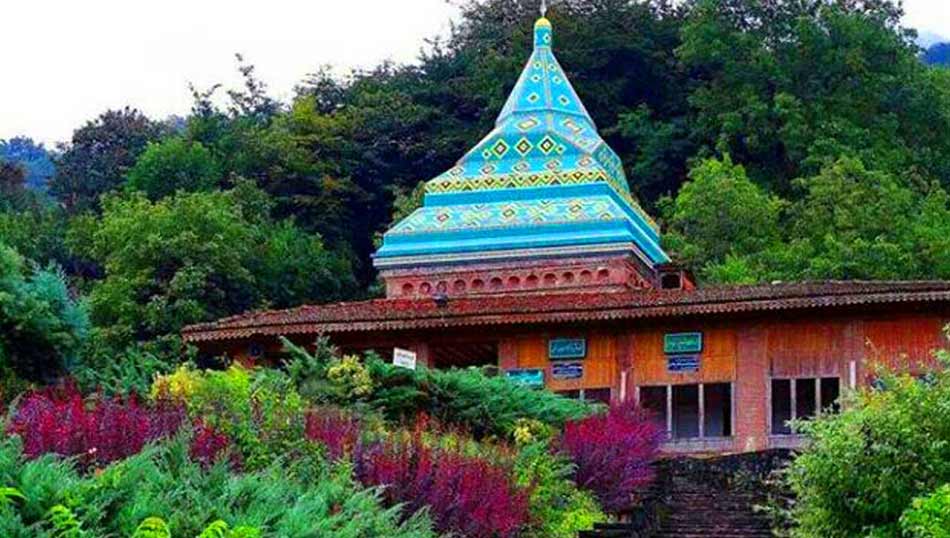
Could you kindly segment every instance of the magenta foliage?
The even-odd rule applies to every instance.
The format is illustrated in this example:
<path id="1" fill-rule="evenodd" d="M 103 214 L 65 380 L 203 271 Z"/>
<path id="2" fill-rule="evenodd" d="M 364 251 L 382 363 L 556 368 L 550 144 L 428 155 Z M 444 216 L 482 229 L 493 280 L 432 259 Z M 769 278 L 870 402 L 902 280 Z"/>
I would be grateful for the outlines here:
<path id="1" fill-rule="evenodd" d="M 651 465 L 657 454 L 662 436 L 660 429 L 645 411 L 630 403 L 611 407 L 608 412 L 566 424 L 559 446 L 575 463 L 575 482 L 581 487 L 589 490 L 597 496 L 604 509 L 609 512 L 620 512 L 630 507 L 637 493 L 652 481 L 654 474 Z"/>
<path id="2" fill-rule="evenodd" d="M 326 448 L 328 456 L 333 460 L 337 460 L 350 453 L 360 439 L 361 431 L 361 422 L 351 415 L 339 409 L 338 408 L 319 408 L 308 411 L 305 423 L 305 434 L 307 439 L 321 444 Z"/>
<path id="3" fill-rule="evenodd" d="M 190 456 L 192 460 L 206 467 L 210 466 L 226 455 L 230 455 L 232 464 L 236 467 L 240 467 L 240 461 L 236 452 L 231 450 L 232 446 L 230 438 L 225 434 L 217 431 L 200 421 L 196 421 L 194 425 L 194 432 L 190 447 Z"/>
<path id="4" fill-rule="evenodd" d="M 179 428 L 185 417 L 184 410 L 177 406 L 163 405 L 152 408 L 141 405 L 135 397 L 106 399 L 101 397 L 87 402 L 72 382 L 60 386 L 31 393 L 19 404 L 7 432 L 19 435 L 23 440 L 25 456 L 32 458 L 48 453 L 77 457 L 83 465 L 98 466 L 130 456 L 140 451 L 145 444 L 173 433 Z"/>
<path id="5" fill-rule="evenodd" d="M 387 441 L 364 446 L 358 445 L 354 455 L 356 476 L 366 486 L 385 486 L 384 495 L 389 504 L 403 504 L 406 515 L 427 507 L 438 531 L 473 538 L 503 538 L 516 536 L 529 519 L 526 493 L 515 486 L 511 480 L 509 470 L 493 464 L 484 459 L 426 447 L 418 436 L 410 441 Z"/>

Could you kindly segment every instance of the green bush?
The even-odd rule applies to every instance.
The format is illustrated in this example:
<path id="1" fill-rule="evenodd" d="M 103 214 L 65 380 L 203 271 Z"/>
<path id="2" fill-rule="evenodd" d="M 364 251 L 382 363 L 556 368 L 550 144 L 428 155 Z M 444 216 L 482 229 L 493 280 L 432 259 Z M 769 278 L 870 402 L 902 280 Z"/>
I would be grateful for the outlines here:
<path id="1" fill-rule="evenodd" d="M 915 499 L 910 508 L 902 515 L 900 522 L 901 528 L 907 538 L 950 538 L 950 484 L 945 484 L 930 495 Z"/>
<path id="2" fill-rule="evenodd" d="M 605 521 L 606 517 L 593 495 L 579 489 L 571 480 L 574 471 L 569 461 L 562 457 L 553 454 L 546 442 L 538 442 L 522 447 L 515 459 L 514 471 L 518 485 L 530 489 L 529 510 L 532 517 L 532 525 L 525 534 L 526 538 L 574 538 L 579 531 L 591 529 L 594 523 Z"/>
<path id="3" fill-rule="evenodd" d="M 443 423 L 463 427 L 479 438 L 487 436 L 506 438 L 513 434 L 516 428 L 525 424 L 524 419 L 529 419 L 550 427 L 560 428 L 568 420 L 582 418 L 597 410 L 593 405 L 561 397 L 550 392 L 526 389 L 501 376 L 490 376 L 478 369 L 435 370 L 422 367 L 412 370 L 393 366 L 370 354 L 364 360 L 372 392 L 361 392 L 359 399 L 394 421 L 412 421 L 419 413 L 425 413 Z M 299 386 L 305 386 L 315 399 L 329 403 L 353 403 L 353 394 L 339 395 L 341 387 L 349 387 L 331 379 L 329 369 L 338 361 L 325 341 L 318 341 L 317 351 L 313 354 L 283 338 L 284 345 L 291 355 L 288 369 Z"/>
<path id="4" fill-rule="evenodd" d="M 788 469 L 786 480 L 796 498 L 790 513 L 794 524 L 793 535 L 799 537 L 820 536 L 824 538 L 896 537 L 901 535 L 899 520 L 916 497 L 929 494 L 950 480 L 950 372 L 937 371 L 919 379 L 910 376 L 883 373 L 877 388 L 862 390 L 848 398 L 840 415 L 828 415 L 798 426 L 812 441 Z M 941 361 L 948 363 L 947 353 L 941 352 Z"/>
<path id="5" fill-rule="evenodd" d="M 347 466 L 329 466 L 323 459 L 310 457 L 278 462 L 254 472 L 234 473 L 224 463 L 206 469 L 190 459 L 185 437 L 155 446 L 92 475 L 81 476 L 70 462 L 47 457 L 25 462 L 17 438 L 7 438 L 0 442 L 0 482 L 21 492 L 23 499 L 0 504 L 0 530 L 5 538 L 51 538 L 58 535 L 51 526 L 51 509 L 64 530 L 75 522 L 87 537 L 126 537 L 144 533 L 143 522 L 150 521 L 146 527 L 161 533 L 162 527 L 173 537 L 219 536 L 249 538 L 256 536 L 251 529 L 259 529 L 261 537 L 312 536 L 347 538 L 382 536 L 398 538 L 432 538 L 429 520 L 421 513 L 400 522 L 399 508 L 382 509 L 377 491 L 360 488 L 353 480 Z M 161 525 L 148 518 L 161 518 Z"/>
<path id="6" fill-rule="evenodd" d="M 17 252 L 0 242 L 0 374 L 9 369 L 18 377 L 39 381 L 48 381 L 60 374 L 75 359 L 88 334 L 89 320 L 84 303 L 74 300 L 67 288 L 65 277 L 59 269 L 53 267 L 43 270 L 32 268 Z"/>
<path id="7" fill-rule="evenodd" d="M 305 438 L 305 404 L 288 376 L 276 370 L 250 370 L 235 364 L 226 370 L 208 370 L 200 371 L 184 366 L 171 375 L 157 377 L 151 393 L 153 398 L 167 398 L 184 403 L 190 417 L 217 432 L 225 435 L 237 445 L 243 467 L 250 469 L 261 468 L 278 459 L 287 459 L 316 450 Z"/>

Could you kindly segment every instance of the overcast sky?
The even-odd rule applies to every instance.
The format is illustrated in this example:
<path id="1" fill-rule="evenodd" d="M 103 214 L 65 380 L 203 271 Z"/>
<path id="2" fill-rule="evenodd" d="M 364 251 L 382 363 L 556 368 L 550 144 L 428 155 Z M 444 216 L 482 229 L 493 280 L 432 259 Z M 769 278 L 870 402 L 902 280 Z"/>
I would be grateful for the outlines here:
<path id="1" fill-rule="evenodd" d="M 243 53 L 277 97 L 288 97 L 295 83 L 322 64 L 331 64 L 343 72 L 352 67 L 370 67 L 383 60 L 413 61 L 428 37 L 446 33 L 458 8 L 444 0 L 164 0 L 159 2 L 136 0 L 9 0 L 3 2 L 0 41 L 2 77 L 0 84 L 0 139 L 24 134 L 49 144 L 69 138 L 73 129 L 107 109 L 130 105 L 155 118 L 187 113 L 191 99 L 187 86 L 190 81 L 200 88 L 219 82 L 237 85 L 234 52 Z M 950 37 L 950 0 L 905 0 L 908 26 Z"/>

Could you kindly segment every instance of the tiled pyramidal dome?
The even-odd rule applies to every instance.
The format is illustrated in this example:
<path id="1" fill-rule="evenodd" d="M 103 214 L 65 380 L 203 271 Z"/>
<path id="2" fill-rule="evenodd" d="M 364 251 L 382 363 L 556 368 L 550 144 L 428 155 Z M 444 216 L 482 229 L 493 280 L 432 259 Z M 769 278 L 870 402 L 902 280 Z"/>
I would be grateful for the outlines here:
<path id="1" fill-rule="evenodd" d="M 657 226 L 632 198 L 619 156 L 602 140 L 591 118 L 552 53 L 552 26 L 545 17 L 535 24 L 533 52 L 492 131 L 451 169 L 427 183 L 424 206 L 388 230 L 374 262 L 387 284 L 387 296 L 463 295 L 593 287 L 606 291 L 657 287 L 657 266 L 670 260 L 659 244 Z"/>

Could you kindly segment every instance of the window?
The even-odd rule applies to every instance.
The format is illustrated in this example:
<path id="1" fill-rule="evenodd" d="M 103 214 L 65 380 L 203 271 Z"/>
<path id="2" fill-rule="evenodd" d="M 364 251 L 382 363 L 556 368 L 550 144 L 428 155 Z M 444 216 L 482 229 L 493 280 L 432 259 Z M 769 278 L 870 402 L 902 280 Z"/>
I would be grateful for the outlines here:
<path id="1" fill-rule="evenodd" d="M 840 380 L 837 378 L 823 378 L 821 381 L 821 392 L 820 390 L 822 411 L 836 413 L 840 411 L 840 405 L 838 401 L 840 396 Z"/>
<path id="2" fill-rule="evenodd" d="M 611 389 L 607 388 L 599 388 L 595 389 L 583 389 L 583 399 L 587 401 L 599 401 L 606 404 L 609 404 L 611 399 Z"/>
<path id="3" fill-rule="evenodd" d="M 800 378 L 798 379 L 773 379 L 771 383 L 771 431 L 773 435 L 788 435 L 793 433 L 789 422 L 796 419 L 810 419 L 823 412 L 837 412 L 840 393 L 840 378 Z"/>
<path id="4" fill-rule="evenodd" d="M 795 387 L 795 406 L 796 412 L 795 417 L 799 419 L 807 419 L 814 418 L 818 412 L 817 403 L 817 393 L 815 380 L 811 379 L 796 380 Z"/>
<path id="5" fill-rule="evenodd" d="M 690 438 L 699 437 L 699 385 L 678 385 L 673 387 L 673 403 L 672 415 L 673 421 L 673 436 L 676 438 Z"/>
<path id="6" fill-rule="evenodd" d="M 772 382 L 771 400 L 772 404 L 772 434 L 783 435 L 791 433 L 791 429 L 788 425 L 788 421 L 792 420 L 791 401 L 791 380 L 785 379 L 774 379 Z"/>
<path id="7" fill-rule="evenodd" d="M 708 384 L 704 386 L 704 401 L 705 405 L 704 420 L 704 434 L 708 437 L 731 437 L 732 417 L 731 385 L 724 383 L 720 384 Z"/>
<path id="8" fill-rule="evenodd" d="M 590 388 L 586 389 L 559 391 L 556 393 L 567 398 L 588 401 L 599 401 L 606 404 L 609 404 L 611 400 L 611 388 Z"/>
<path id="9" fill-rule="evenodd" d="M 732 386 L 729 382 L 716 384 L 696 384 L 649 386 L 639 386 L 639 403 L 641 407 L 652 412 L 665 430 L 669 430 L 670 437 L 677 439 L 732 437 Z"/>

